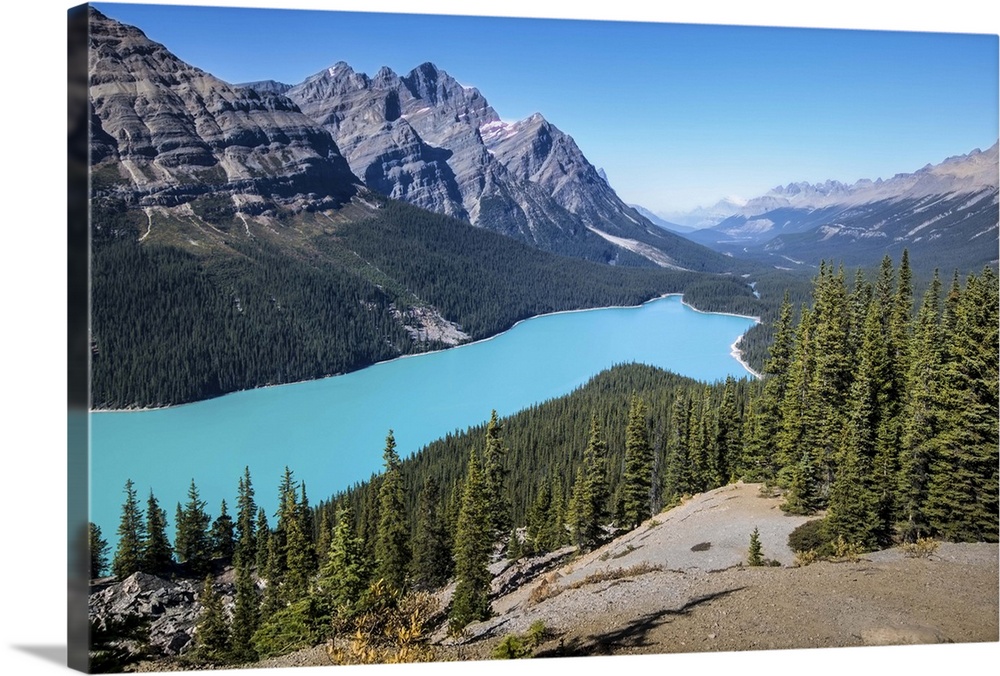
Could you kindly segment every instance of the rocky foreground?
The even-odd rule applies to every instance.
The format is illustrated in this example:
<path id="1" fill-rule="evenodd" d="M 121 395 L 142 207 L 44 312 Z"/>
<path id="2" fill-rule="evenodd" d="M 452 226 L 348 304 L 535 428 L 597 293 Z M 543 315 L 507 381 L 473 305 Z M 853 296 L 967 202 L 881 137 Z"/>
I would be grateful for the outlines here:
<path id="1" fill-rule="evenodd" d="M 699 495 L 585 556 L 574 558 L 570 547 L 539 558 L 495 565 L 493 619 L 469 626 L 462 639 L 449 638 L 443 628 L 433 635 L 438 660 L 488 659 L 498 643 L 510 634 L 523 635 L 540 622 L 545 628 L 543 640 L 532 649 L 533 656 L 612 655 L 855 646 L 871 646 L 998 641 L 998 545 L 941 543 L 930 556 L 913 556 L 899 548 L 864 555 L 855 560 L 822 561 L 799 567 L 787 543 L 788 534 L 809 518 L 788 516 L 779 509 L 780 498 L 760 496 L 759 485 L 737 484 Z M 135 591 L 131 603 L 120 594 L 116 606 L 108 589 L 92 597 L 107 607 L 139 607 L 160 613 L 164 648 L 183 652 L 191 607 L 178 601 L 190 590 L 162 589 L 146 578 L 115 585 Z M 331 664 L 324 646 L 246 666 L 276 667 Z M 750 533 L 757 527 L 765 556 L 777 565 L 748 568 L 746 561 Z M 151 667 L 163 671 L 171 666 L 160 662 Z M 441 601 L 446 604 L 451 590 L 443 591 Z"/>

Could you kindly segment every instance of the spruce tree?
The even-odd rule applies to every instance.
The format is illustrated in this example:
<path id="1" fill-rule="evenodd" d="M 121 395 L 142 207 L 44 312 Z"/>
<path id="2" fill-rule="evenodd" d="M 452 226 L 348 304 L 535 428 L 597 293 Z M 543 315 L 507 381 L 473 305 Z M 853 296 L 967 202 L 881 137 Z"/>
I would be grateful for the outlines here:
<path id="1" fill-rule="evenodd" d="M 125 578 L 142 569 L 143 557 L 143 544 L 145 537 L 145 526 L 143 513 L 139 505 L 132 479 L 127 479 L 125 486 L 126 499 L 122 506 L 122 512 L 118 532 L 118 542 L 112 565 L 112 573 L 120 580 Z"/>
<path id="2" fill-rule="evenodd" d="M 243 559 L 249 566 L 256 557 L 255 524 L 256 513 L 258 509 L 254 498 L 255 494 L 252 484 L 249 468 L 247 465 L 238 485 L 237 510 L 237 517 L 235 528 L 236 547 L 234 555 L 234 559 Z"/>
<path id="3" fill-rule="evenodd" d="M 528 514 L 527 533 L 528 546 L 533 554 L 541 554 L 550 551 L 551 547 L 546 536 L 551 500 L 550 483 L 542 480 Z"/>
<path id="4" fill-rule="evenodd" d="M 652 450 L 649 443 L 646 419 L 646 405 L 641 399 L 633 394 L 630 406 L 626 431 L 623 482 L 623 526 L 630 529 L 635 527 L 651 516 L 650 501 L 652 462 Z"/>
<path id="5" fill-rule="evenodd" d="M 782 510 L 792 514 L 805 515 L 811 514 L 820 508 L 821 501 L 818 491 L 817 469 L 811 454 L 807 448 L 803 453 L 798 463 L 791 468 L 788 490 L 785 497 L 785 501 L 781 506 Z"/>
<path id="6" fill-rule="evenodd" d="M 759 537 L 759 530 L 756 526 L 751 534 L 748 550 L 748 566 L 764 566 L 764 559 L 762 553 L 762 546 Z"/>
<path id="7" fill-rule="evenodd" d="M 483 471 L 494 541 L 498 540 L 507 534 L 511 527 L 511 506 L 507 495 L 506 474 L 507 476 L 506 461 L 508 451 L 502 437 L 502 428 L 494 409 L 487 425 L 483 461 Z"/>
<path id="8" fill-rule="evenodd" d="M 213 558 L 219 558 L 228 563 L 233 557 L 236 545 L 235 536 L 235 526 L 228 512 L 226 502 L 223 498 L 221 502 L 219 515 L 213 523 L 209 535 L 211 553 Z"/>
<path id="9" fill-rule="evenodd" d="M 198 600 L 201 606 L 201 612 L 196 626 L 194 640 L 196 656 L 201 660 L 209 663 L 220 664 L 227 662 L 230 657 L 231 649 L 230 633 L 221 598 L 214 588 L 212 579 L 209 575 L 205 580 L 203 588 Z"/>
<path id="10" fill-rule="evenodd" d="M 146 510 L 147 520 L 146 537 L 143 544 L 142 569 L 150 574 L 161 576 L 171 571 L 173 563 L 172 549 L 166 533 L 167 524 L 166 513 L 159 505 L 152 491 L 150 491 Z"/>
<path id="11" fill-rule="evenodd" d="M 559 548 L 569 543 L 569 534 L 566 528 L 566 507 L 563 486 L 559 476 L 552 476 L 550 491 L 551 497 L 545 525 L 544 541 L 547 545 L 546 551 L 551 551 Z"/>
<path id="12" fill-rule="evenodd" d="M 231 628 L 231 644 L 232 658 L 238 662 L 245 663 L 254 661 L 258 657 L 251 640 L 260 623 L 260 597 L 251 571 L 252 559 L 245 555 L 236 555 L 235 560 L 235 581 L 236 591 Z"/>
<path id="13" fill-rule="evenodd" d="M 996 274 L 987 266 L 980 276 L 970 275 L 957 301 L 946 300 L 944 328 L 944 358 L 941 406 L 942 424 L 937 439 L 937 452 L 930 465 L 926 513 L 932 530 L 946 539 L 961 541 L 997 541 L 998 487 L 998 361 L 998 288 Z"/>
<path id="14" fill-rule="evenodd" d="M 416 525 L 412 545 L 412 556 L 410 572 L 413 588 L 419 590 L 434 590 L 444 585 L 450 576 L 452 568 L 451 550 L 446 525 L 439 512 L 440 496 L 437 480 L 432 476 L 426 480 L 418 498 Z"/>
<path id="15" fill-rule="evenodd" d="M 190 575 L 204 575 L 210 569 L 211 547 L 209 532 L 210 517 L 204 510 L 206 502 L 202 501 L 193 478 L 188 491 L 188 500 L 182 508 L 178 504 L 178 514 L 176 519 L 174 548 L 178 561 L 185 564 Z"/>
<path id="16" fill-rule="evenodd" d="M 455 541 L 455 568 L 457 583 L 449 616 L 449 622 L 452 632 L 458 632 L 471 622 L 488 619 L 492 612 L 489 597 L 491 578 L 488 568 L 493 546 L 492 520 L 488 511 L 489 501 L 486 492 L 486 481 L 480 469 L 475 450 L 470 453 Z"/>
<path id="17" fill-rule="evenodd" d="M 263 507 L 259 507 L 257 515 L 254 537 L 254 559 L 258 574 L 262 575 L 268 564 L 270 529 L 265 511 Z"/>
<path id="18" fill-rule="evenodd" d="M 89 575 L 91 579 L 101 578 L 109 565 L 108 558 L 109 544 L 103 537 L 100 527 L 93 522 L 89 522 L 88 532 L 89 566 Z"/>
<path id="19" fill-rule="evenodd" d="M 734 470 L 738 466 L 741 456 L 742 423 L 739 417 L 735 397 L 735 381 L 732 376 L 727 376 L 723 390 L 722 399 L 717 410 L 714 441 L 713 445 L 715 453 L 715 467 L 714 486 L 721 486 L 727 484 L 731 480 Z"/>
<path id="20" fill-rule="evenodd" d="M 940 322 L 940 302 L 941 284 L 936 270 L 933 280 L 923 298 L 912 335 L 905 405 L 902 417 L 902 438 L 897 491 L 903 538 L 911 542 L 930 534 L 931 530 L 925 511 L 931 462 L 936 455 L 942 423 L 942 397 L 943 361 Z"/>
<path id="21" fill-rule="evenodd" d="M 807 308 L 803 306 L 799 323 L 795 331 L 794 349 L 789 363 L 784 395 L 778 408 L 778 426 L 774 440 L 778 471 L 776 481 L 779 486 L 788 487 L 804 452 L 809 451 L 806 435 L 808 426 L 805 421 L 805 411 L 812 399 L 813 372 L 815 368 L 815 350 L 813 344 L 813 313 Z"/>
<path id="22" fill-rule="evenodd" d="M 321 568 L 317 585 L 319 594 L 330 602 L 340 612 L 351 613 L 367 586 L 370 578 L 366 557 L 363 551 L 363 544 L 355 529 L 353 511 L 348 504 L 338 509 L 336 524 L 328 557 Z"/>
<path id="23" fill-rule="evenodd" d="M 282 510 L 287 516 L 284 529 L 284 541 L 285 551 L 283 555 L 275 550 L 278 562 L 284 561 L 284 568 L 281 573 L 283 591 L 282 598 L 286 604 L 295 602 L 305 597 L 309 590 L 309 581 L 314 567 L 310 552 L 309 535 L 303 531 L 303 523 L 298 514 L 298 504 L 294 490 L 285 495 L 286 503 Z"/>
<path id="24" fill-rule="evenodd" d="M 692 402 L 685 390 L 677 393 L 674 400 L 672 417 L 673 421 L 672 429 L 668 440 L 665 479 L 666 493 L 668 501 L 675 501 L 684 496 L 694 494 L 693 465 L 690 451 Z"/>
<path id="25" fill-rule="evenodd" d="M 333 534 L 333 524 L 330 519 L 331 508 L 322 507 L 320 511 L 320 522 L 315 550 L 319 567 L 322 567 L 328 556 Z"/>
<path id="26" fill-rule="evenodd" d="M 409 530 L 405 522 L 405 509 L 400 462 L 392 430 L 387 435 L 383 458 L 385 468 L 379 492 L 379 524 L 377 534 L 375 554 L 376 568 L 376 578 L 380 578 L 392 588 L 398 591 L 404 591 L 406 587 L 406 574 L 409 565 L 408 538 Z"/>
<path id="27" fill-rule="evenodd" d="M 574 489 L 571 528 L 574 543 L 584 551 L 592 549 L 600 543 L 603 532 L 601 527 L 608 517 L 607 505 L 609 494 L 607 483 L 607 447 L 597 416 L 592 414 L 587 447 L 584 453 L 583 463 L 578 474 Z"/>
<path id="28" fill-rule="evenodd" d="M 805 426 L 804 442 L 808 445 L 817 467 L 821 498 L 826 496 L 835 471 L 839 434 L 844 424 L 846 407 L 853 375 L 853 360 L 848 352 L 849 334 L 847 298 L 842 269 L 835 275 L 831 266 L 821 264 L 820 275 L 816 282 L 813 316 L 814 367 L 809 395 L 805 400 L 802 413 Z"/>

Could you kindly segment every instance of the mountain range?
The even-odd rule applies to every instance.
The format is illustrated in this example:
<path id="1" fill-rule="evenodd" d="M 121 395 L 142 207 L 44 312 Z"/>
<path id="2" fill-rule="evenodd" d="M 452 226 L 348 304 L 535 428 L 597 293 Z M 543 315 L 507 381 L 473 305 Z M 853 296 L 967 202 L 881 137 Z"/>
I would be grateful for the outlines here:
<path id="1" fill-rule="evenodd" d="M 432 63 L 423 63 L 402 77 L 384 66 L 374 77 L 355 72 L 347 63 L 339 62 L 293 86 L 272 81 L 241 84 L 242 89 L 265 94 L 283 93 L 303 112 L 330 132 L 355 173 L 370 188 L 391 197 L 507 235 L 548 251 L 609 263 L 721 271 L 731 265 L 672 233 L 666 233 L 623 202 L 571 138 L 538 113 L 518 122 L 504 122 L 477 89 L 463 85 Z"/>
<path id="2" fill-rule="evenodd" d="M 985 151 L 978 150 L 884 180 L 863 179 L 849 185 L 834 180 L 817 184 L 792 183 L 741 204 L 726 201 L 692 216 L 712 225 L 687 234 L 689 238 L 728 254 L 753 257 L 780 265 L 815 265 L 821 258 L 841 260 L 850 265 L 868 265 L 886 253 L 896 259 L 905 247 L 920 264 L 973 270 L 985 264 L 996 264 L 998 255 L 998 149 L 997 143 Z"/>
<path id="3" fill-rule="evenodd" d="M 729 257 L 657 228 L 622 203 L 569 137 L 538 116 L 514 124 L 503 123 L 477 91 L 463 87 L 429 63 L 400 78 L 385 68 L 372 80 L 341 63 L 293 87 L 274 82 L 235 87 L 182 60 L 141 32 L 89 8 L 89 75 L 92 406 L 105 409 L 163 405 L 200 399 L 232 391 L 347 372 L 390 358 L 492 336 L 524 318 L 553 311 L 638 303 L 669 292 L 702 293 L 704 309 L 758 313 L 748 285 L 706 271 L 742 272 Z"/>

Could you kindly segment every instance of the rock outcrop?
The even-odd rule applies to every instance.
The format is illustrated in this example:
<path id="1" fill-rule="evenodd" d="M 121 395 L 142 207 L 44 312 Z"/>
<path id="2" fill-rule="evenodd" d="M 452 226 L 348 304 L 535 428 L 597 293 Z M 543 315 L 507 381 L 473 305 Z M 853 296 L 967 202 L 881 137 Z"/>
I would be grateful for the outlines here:
<path id="1" fill-rule="evenodd" d="M 129 646 L 132 651 L 147 649 L 154 654 L 172 656 L 183 654 L 192 648 L 200 607 L 198 602 L 201 586 L 185 579 L 170 581 L 146 573 L 138 572 L 123 580 L 96 587 L 89 596 L 89 621 L 96 631 L 114 633 L 116 627 L 131 627 L 141 622 L 137 636 L 130 635 L 130 640 L 140 645 Z M 234 592 L 232 584 L 217 583 L 217 591 L 223 596 L 225 605 L 231 605 Z"/>
<path id="2" fill-rule="evenodd" d="M 91 159 L 94 195 L 116 196 L 143 206 L 177 206 L 205 194 L 231 197 L 234 209 L 252 214 L 280 205 L 295 208 L 335 207 L 352 197 L 358 184 L 330 134 L 306 116 L 276 88 L 238 89 L 174 56 L 165 47 L 148 39 L 139 29 L 119 23 L 90 8 L 90 51 Z"/>

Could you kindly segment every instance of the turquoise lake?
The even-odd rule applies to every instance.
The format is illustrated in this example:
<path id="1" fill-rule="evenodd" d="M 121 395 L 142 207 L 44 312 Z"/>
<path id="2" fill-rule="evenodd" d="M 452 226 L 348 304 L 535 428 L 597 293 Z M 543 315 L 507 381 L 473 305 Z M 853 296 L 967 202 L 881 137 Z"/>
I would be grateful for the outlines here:
<path id="1" fill-rule="evenodd" d="M 749 373 L 731 354 L 731 344 L 755 323 L 751 318 L 698 312 L 682 304 L 680 296 L 668 296 L 634 308 L 609 308 L 547 315 L 527 320 L 491 339 L 442 351 L 380 363 L 357 372 L 314 381 L 244 391 L 201 402 L 158 410 L 131 412 L 96 412 L 91 414 L 91 517 L 114 548 L 126 480 L 132 478 L 143 508 L 151 489 L 173 525 L 176 503 L 184 502 L 192 478 L 214 519 L 224 498 L 233 517 L 238 480 L 249 465 L 257 501 L 271 515 L 276 509 L 277 487 L 287 465 L 297 480 L 305 480 L 310 502 L 316 503 L 380 470 L 386 434 L 392 428 L 400 455 L 405 457 L 445 434 L 487 421 L 493 408 L 502 417 L 544 400 L 567 394 L 603 370 L 620 363 L 643 362 L 708 382 Z"/>

